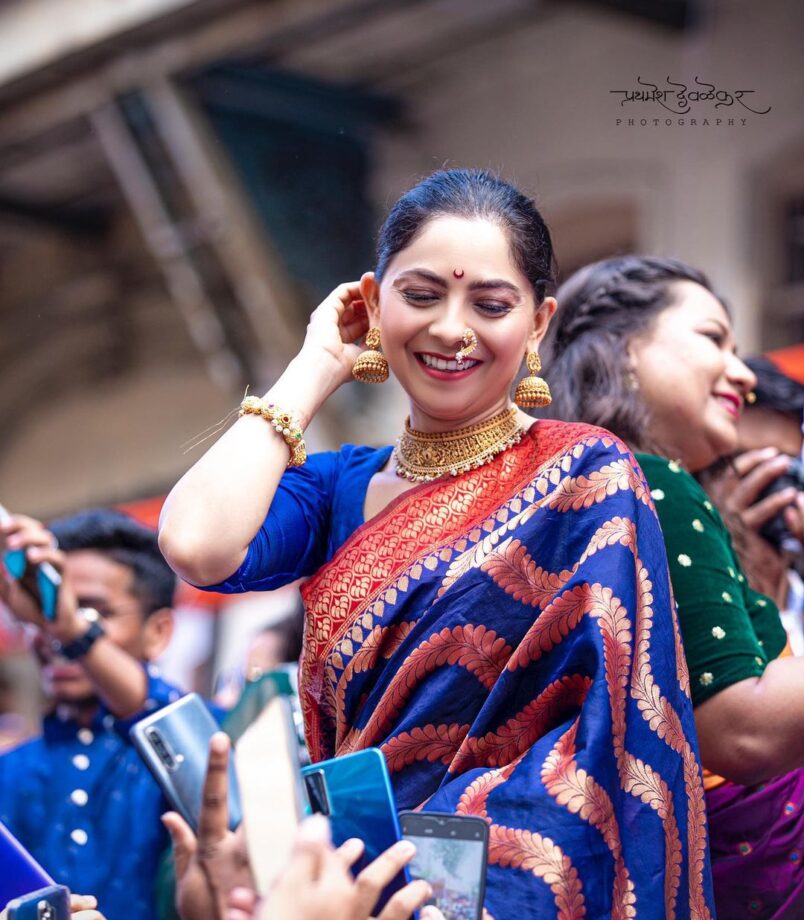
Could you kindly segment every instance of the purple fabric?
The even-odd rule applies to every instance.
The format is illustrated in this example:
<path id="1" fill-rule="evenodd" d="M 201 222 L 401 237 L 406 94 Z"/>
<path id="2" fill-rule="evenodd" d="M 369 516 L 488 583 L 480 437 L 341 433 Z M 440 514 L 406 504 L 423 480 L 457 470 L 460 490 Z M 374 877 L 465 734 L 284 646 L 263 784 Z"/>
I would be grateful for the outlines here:
<path id="1" fill-rule="evenodd" d="M 804 854 L 804 768 L 800 768 L 763 784 L 751 787 L 728 783 L 706 793 L 717 917 L 721 920 L 804 918 L 804 870 L 801 865 Z"/>

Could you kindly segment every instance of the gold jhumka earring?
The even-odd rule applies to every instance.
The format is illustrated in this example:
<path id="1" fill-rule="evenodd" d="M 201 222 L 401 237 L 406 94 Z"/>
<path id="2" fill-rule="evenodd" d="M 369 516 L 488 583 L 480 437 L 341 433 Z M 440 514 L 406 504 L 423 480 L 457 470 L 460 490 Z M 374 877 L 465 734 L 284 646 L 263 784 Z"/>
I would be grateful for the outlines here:
<path id="1" fill-rule="evenodd" d="M 368 349 L 359 355 L 354 364 L 352 370 L 352 377 L 360 382 L 373 384 L 385 382 L 389 376 L 389 368 L 387 360 L 380 350 L 381 346 L 379 327 L 372 327 L 365 336 L 365 344 Z"/>
<path id="2" fill-rule="evenodd" d="M 528 352 L 526 359 L 526 363 L 529 375 L 520 380 L 515 390 L 514 399 L 515 403 L 523 408 L 545 407 L 551 404 L 552 400 L 549 386 L 543 378 L 537 376 L 541 370 L 541 360 L 537 352 Z"/>

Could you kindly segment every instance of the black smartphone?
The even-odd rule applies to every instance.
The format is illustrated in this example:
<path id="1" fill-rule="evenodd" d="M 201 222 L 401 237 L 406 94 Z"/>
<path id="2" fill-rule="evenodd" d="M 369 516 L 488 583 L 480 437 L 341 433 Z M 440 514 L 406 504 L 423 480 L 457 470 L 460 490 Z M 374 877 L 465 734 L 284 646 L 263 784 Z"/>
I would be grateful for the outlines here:
<path id="1" fill-rule="evenodd" d="M 40 609 L 47 620 L 55 621 L 58 601 L 58 593 L 62 580 L 58 571 L 48 562 L 43 562 L 33 566 L 29 565 L 25 549 L 5 550 L 2 554 L 3 562 L 9 575 L 15 580 L 29 593 Z M 12 518 L 4 506 L 0 505 L 0 525 L 7 522 Z"/>
<path id="2" fill-rule="evenodd" d="M 209 743 L 212 736 L 220 729 L 199 694 L 191 693 L 144 718 L 132 726 L 129 733 L 133 744 L 160 786 L 171 805 L 197 833 L 209 755 Z M 233 751 L 229 760 L 228 780 L 228 807 L 229 827 L 233 830 L 239 825 L 242 815 Z"/>
<path id="3" fill-rule="evenodd" d="M 429 903 L 439 908 L 447 920 L 481 920 L 484 901 L 488 846 L 488 826 L 482 818 L 444 813 L 402 811 L 399 816 L 403 837 L 416 845 L 417 851 L 408 868 L 411 878 L 427 880 L 433 890 L 433 897 Z"/>

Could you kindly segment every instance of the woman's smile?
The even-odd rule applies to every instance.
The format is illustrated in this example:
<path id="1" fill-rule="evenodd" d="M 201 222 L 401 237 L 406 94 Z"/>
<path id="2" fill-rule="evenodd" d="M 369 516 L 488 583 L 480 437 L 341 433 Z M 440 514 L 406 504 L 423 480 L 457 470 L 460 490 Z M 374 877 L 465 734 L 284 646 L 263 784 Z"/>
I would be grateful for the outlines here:
<path id="1" fill-rule="evenodd" d="M 739 420 L 742 413 L 743 403 L 742 397 L 735 393 L 727 392 L 715 392 L 714 397 L 725 411 L 735 420 Z"/>
<path id="2" fill-rule="evenodd" d="M 467 358 L 460 362 L 455 359 L 454 355 L 449 357 L 442 354 L 431 352 L 414 352 L 415 356 L 426 375 L 438 380 L 460 381 L 465 379 L 477 368 L 484 362 L 471 358 Z"/>

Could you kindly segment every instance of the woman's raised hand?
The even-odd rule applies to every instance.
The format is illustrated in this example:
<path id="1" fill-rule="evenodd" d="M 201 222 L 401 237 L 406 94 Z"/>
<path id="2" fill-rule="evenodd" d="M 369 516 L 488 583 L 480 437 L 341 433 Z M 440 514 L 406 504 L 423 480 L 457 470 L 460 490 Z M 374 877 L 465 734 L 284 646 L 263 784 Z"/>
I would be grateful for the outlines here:
<path id="1" fill-rule="evenodd" d="M 361 350 L 356 343 L 368 330 L 369 324 L 365 306 L 360 293 L 360 281 L 342 283 L 323 300 L 310 317 L 301 354 L 310 358 L 317 365 L 322 361 L 332 367 L 334 388 L 350 379 L 352 367 Z"/>
<path id="2" fill-rule="evenodd" d="M 355 880 L 349 870 L 364 851 L 360 840 L 349 840 L 336 850 L 331 846 L 328 821 L 320 816 L 314 816 L 301 824 L 290 860 L 263 902 L 259 904 L 253 890 L 239 888 L 231 893 L 226 920 L 369 920 L 383 889 L 413 857 L 416 848 L 403 840 L 388 849 L 362 871 Z M 375 920 L 407 920 L 433 893 L 427 882 L 419 880 L 406 885 L 390 899 Z M 436 908 L 429 906 L 420 910 L 420 920 L 443 920 L 443 915 Z"/>

